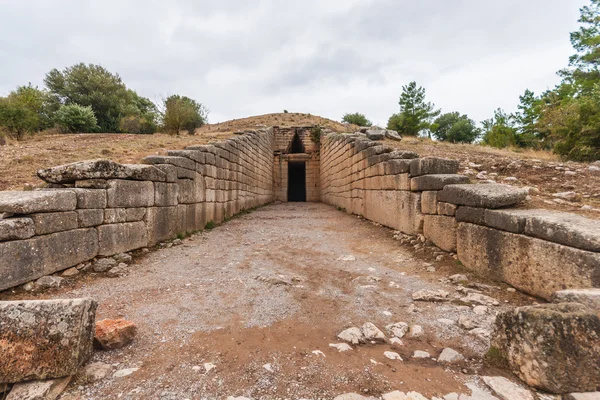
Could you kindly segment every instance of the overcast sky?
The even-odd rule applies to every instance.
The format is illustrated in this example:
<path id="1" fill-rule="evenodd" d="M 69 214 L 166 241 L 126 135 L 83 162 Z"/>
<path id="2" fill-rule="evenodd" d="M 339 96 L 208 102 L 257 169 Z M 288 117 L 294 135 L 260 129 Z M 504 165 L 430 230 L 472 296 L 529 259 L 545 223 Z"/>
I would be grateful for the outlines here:
<path id="1" fill-rule="evenodd" d="M 27 82 L 42 86 L 45 72 L 80 62 L 101 64 L 109 70 L 120 74 L 127 86 L 154 100 L 163 95 L 176 93 L 189 96 L 209 106 L 211 122 L 281 111 L 311 113 L 339 120 L 345 112 L 361 111 L 376 123 L 385 124 L 391 114 L 398 111 L 398 99 L 402 86 L 413 79 L 426 88 L 428 98 L 445 112 L 460 111 L 477 120 L 488 118 L 498 106 L 513 112 L 518 102 L 518 97 L 527 87 L 538 92 L 554 86 L 558 81 L 556 71 L 566 66 L 573 51 L 568 34 L 578 27 L 579 8 L 590 2 L 583 0 L 216 0 L 0 0 L 0 96 Z"/>

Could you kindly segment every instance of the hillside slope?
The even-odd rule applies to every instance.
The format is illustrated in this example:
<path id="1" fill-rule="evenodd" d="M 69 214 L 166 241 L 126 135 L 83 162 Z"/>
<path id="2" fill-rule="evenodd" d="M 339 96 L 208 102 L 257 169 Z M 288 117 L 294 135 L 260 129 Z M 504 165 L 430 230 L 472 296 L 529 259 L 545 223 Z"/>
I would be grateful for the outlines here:
<path id="1" fill-rule="evenodd" d="M 149 154 L 165 154 L 167 149 L 178 149 L 194 144 L 201 144 L 230 137 L 237 131 L 265 126 L 304 126 L 319 125 L 337 132 L 353 132 L 358 128 L 324 118 L 307 114 L 281 113 L 257 116 L 207 125 L 197 130 L 195 136 L 184 134 L 177 136 L 163 134 L 147 135 L 105 134 L 51 135 L 34 136 L 20 142 L 12 142 L 5 146 L 0 146 L 0 190 L 21 190 L 26 186 L 43 184 L 35 174 L 38 169 L 86 159 L 107 158 L 123 163 L 136 163 Z M 414 151 L 422 156 L 432 156 L 458 159 L 461 163 L 461 172 L 469 175 L 473 182 L 488 179 L 508 184 L 535 188 L 527 207 L 549 208 L 579 213 L 594 218 L 600 218 L 600 175 L 588 171 L 589 164 L 570 162 L 563 163 L 555 156 L 548 152 L 500 150 L 477 145 L 461 145 L 442 143 L 424 139 L 407 137 L 401 142 L 385 142 L 390 145 L 402 149 Z M 558 198 L 553 195 L 565 192 L 574 192 L 572 198 Z M 596 210 L 583 210 L 584 205 Z"/>

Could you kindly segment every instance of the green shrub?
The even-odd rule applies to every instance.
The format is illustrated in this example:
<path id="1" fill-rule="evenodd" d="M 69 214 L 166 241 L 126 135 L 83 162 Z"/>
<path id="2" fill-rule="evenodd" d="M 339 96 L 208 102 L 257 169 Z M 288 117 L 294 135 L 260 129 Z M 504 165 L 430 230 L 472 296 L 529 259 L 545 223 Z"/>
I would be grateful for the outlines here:
<path id="1" fill-rule="evenodd" d="M 72 133 L 79 132 L 84 133 L 93 132 L 98 129 L 96 118 L 92 109 L 90 106 L 83 106 L 76 104 L 62 105 L 57 112 L 55 118 L 57 124 L 63 132 Z"/>
<path id="2" fill-rule="evenodd" d="M 208 111 L 205 106 L 186 96 L 173 95 L 164 100 L 164 106 L 165 110 L 163 118 L 163 123 L 165 130 L 169 133 L 179 134 L 180 130 L 185 130 L 191 135 L 195 134 L 195 129 L 201 127 L 207 122 L 208 116 Z"/>
<path id="3" fill-rule="evenodd" d="M 211 220 L 206 223 L 205 228 L 207 230 L 211 230 L 215 228 L 216 226 L 215 222 Z"/>
<path id="4" fill-rule="evenodd" d="M 320 146 L 321 139 L 322 133 L 322 129 L 320 126 L 316 126 L 312 128 L 310 134 L 311 141 L 317 145 L 318 146 Z"/>
<path id="5" fill-rule="evenodd" d="M 359 125 L 357 126 L 363 127 L 372 126 L 372 125 L 371 121 L 367 119 L 365 115 L 357 112 L 355 113 L 348 113 L 343 116 L 342 121 L 342 122 L 350 124 Z"/>

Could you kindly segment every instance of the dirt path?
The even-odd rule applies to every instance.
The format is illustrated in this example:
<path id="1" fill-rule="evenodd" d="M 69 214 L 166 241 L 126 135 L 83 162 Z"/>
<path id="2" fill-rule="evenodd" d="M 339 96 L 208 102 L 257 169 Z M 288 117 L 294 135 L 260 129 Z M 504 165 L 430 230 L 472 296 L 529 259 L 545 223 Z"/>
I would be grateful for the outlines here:
<path id="1" fill-rule="evenodd" d="M 498 288 L 484 291 L 502 302 L 482 316 L 475 316 L 472 307 L 456 302 L 440 303 L 412 302 L 412 293 L 421 289 L 443 289 L 460 298 L 456 285 L 440 283 L 438 279 L 461 272 L 455 261 L 434 262 L 437 272 L 426 272 L 432 260 L 425 255 L 416 257 L 411 247 L 402 247 L 389 230 L 322 204 L 288 204 L 268 206 L 234 219 L 215 229 L 184 240 L 182 245 L 158 250 L 136 259 L 128 276 L 114 279 L 92 274 L 80 276 L 61 289 L 32 296 L 38 298 L 91 296 L 99 302 L 98 319 L 122 317 L 135 322 L 140 330 L 133 344 L 119 351 L 96 352 L 93 361 L 113 364 L 115 369 L 140 368 L 125 378 L 109 378 L 92 385 L 71 384 L 65 399 L 224 399 L 228 396 L 246 396 L 254 399 L 299 398 L 329 399 L 343 393 L 352 392 L 375 396 L 395 390 L 419 392 L 429 397 L 454 392 L 471 394 L 464 384 L 474 381 L 483 371 L 482 354 L 487 347 L 486 340 L 470 334 L 456 323 L 461 315 L 478 319 L 481 327 L 488 328 L 496 312 L 506 307 L 504 300 L 516 304 L 532 303 L 532 299 Z M 335 336 L 346 328 L 372 322 L 384 331 L 386 325 L 400 321 L 423 326 L 425 334 L 420 338 L 403 337 L 404 345 L 368 344 L 340 354 L 328 345 L 342 342 Z M 467 356 L 467 362 L 445 367 L 432 359 L 412 359 L 415 350 L 428 351 L 433 359 L 446 347 L 450 347 Z M 393 361 L 383 356 L 387 350 L 399 353 L 404 361 Z M 355 261 L 341 261 L 345 256 L 353 256 Z M 24 298 L 22 292 L 7 297 Z M 414 303 L 419 311 L 408 309 Z"/>

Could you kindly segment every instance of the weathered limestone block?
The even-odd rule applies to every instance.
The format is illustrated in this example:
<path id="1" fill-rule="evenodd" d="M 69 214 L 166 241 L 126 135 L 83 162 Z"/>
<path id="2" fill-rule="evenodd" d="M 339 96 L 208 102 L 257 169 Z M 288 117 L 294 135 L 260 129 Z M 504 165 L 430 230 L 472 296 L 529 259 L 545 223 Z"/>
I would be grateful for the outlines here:
<path id="1" fill-rule="evenodd" d="M 20 301 L 0 302 L 0 355 L 0 382 L 13 383 L 29 380 L 58 378 L 74 375 L 84 363 L 89 360 L 93 352 L 93 340 L 97 303 L 91 299 L 71 299 L 68 300 Z"/>
<path id="2" fill-rule="evenodd" d="M 528 385 L 547 392 L 558 394 L 595 391 L 600 387 L 600 320 L 598 316 L 588 311 L 585 306 L 575 303 L 560 303 L 518 308 L 501 314 L 497 318 L 492 343 L 493 348 L 507 361 L 512 371 Z"/>
<path id="3" fill-rule="evenodd" d="M 71 377 L 69 375 L 68 377 L 57 379 L 31 381 L 15 384 L 5 400 L 56 400 L 66 388 L 71 381 Z"/>
<path id="4" fill-rule="evenodd" d="M 178 204 L 192 204 L 201 202 L 205 201 L 207 196 L 205 188 L 204 178 L 199 173 L 195 173 L 193 180 L 185 179 L 178 180 Z"/>
<path id="5" fill-rule="evenodd" d="M 78 223 L 80 228 L 94 227 L 100 225 L 104 223 L 104 209 L 84 209 L 82 210 L 77 210 L 78 218 Z"/>
<path id="6" fill-rule="evenodd" d="M 0 241 L 13 240 L 26 239 L 31 237 L 35 235 L 35 230 L 33 220 L 30 218 L 10 218 L 6 219 L 0 219 Z"/>
<path id="7" fill-rule="evenodd" d="M 600 287 L 600 254 L 570 247 L 538 239 L 467 223 L 459 223 L 457 239 L 458 257 L 465 267 L 476 272 L 507 283 L 525 292 L 548 299 L 557 291 L 574 288 L 587 288 Z"/>
<path id="8" fill-rule="evenodd" d="M 529 190 L 502 184 L 461 184 L 459 185 L 450 185 L 445 187 L 440 193 L 438 199 L 441 201 L 464 206 L 486 208 L 495 209 L 514 205 L 525 200 Z"/>
<path id="9" fill-rule="evenodd" d="M 195 204 L 181 204 L 177 206 L 177 218 L 179 223 L 178 225 L 176 234 L 183 233 L 190 233 L 202 230 L 206 226 L 205 203 L 199 203 Z"/>
<path id="10" fill-rule="evenodd" d="M 98 254 L 98 235 L 95 228 L 89 229 L 79 229 L 56 233 L 24 240 L 19 240 L 0 243 L 0 290 L 4 290 L 58 271 L 66 269 L 93 258 Z"/>
<path id="11" fill-rule="evenodd" d="M 572 289 L 555 292 L 552 296 L 552 301 L 555 303 L 578 303 L 583 304 L 589 308 L 592 312 L 600 313 L 600 289 L 596 288 L 590 289 Z"/>
<path id="12" fill-rule="evenodd" d="M 163 207 L 164 206 L 174 206 L 178 204 L 179 185 L 176 183 L 155 183 L 155 206 Z"/>
<path id="13" fill-rule="evenodd" d="M 369 140 L 380 141 L 385 139 L 385 131 L 383 130 L 367 130 L 365 133 L 367 137 Z"/>
<path id="14" fill-rule="evenodd" d="M 135 222 L 143 220 L 146 214 L 147 210 L 147 208 L 127 208 L 126 210 L 125 208 L 126 216 L 126 222 Z"/>
<path id="15" fill-rule="evenodd" d="M 159 169 L 163 172 L 165 173 L 165 181 L 171 183 L 176 182 L 178 178 L 178 172 L 177 168 L 173 165 L 167 164 L 155 164 L 154 166 Z"/>
<path id="16" fill-rule="evenodd" d="M 175 238 L 179 232 L 178 231 L 178 217 L 177 206 L 171 207 L 152 207 L 148 209 L 145 220 L 147 230 L 148 246 L 152 246 L 158 243 L 166 240 Z"/>
<path id="17" fill-rule="evenodd" d="M 455 205 L 448 203 L 443 202 L 439 202 L 437 208 L 437 212 L 439 215 L 454 216 L 456 215 L 456 212 L 458 207 Z"/>
<path id="18" fill-rule="evenodd" d="M 194 161 L 184 157 L 166 156 L 162 156 L 155 155 L 146 157 L 141 161 L 147 164 L 168 164 L 173 165 L 177 167 L 187 169 L 192 171 L 196 171 L 196 166 Z"/>
<path id="19" fill-rule="evenodd" d="M 121 223 L 126 222 L 126 208 L 110 208 L 104 210 L 104 224 L 110 224 Z"/>
<path id="20" fill-rule="evenodd" d="M 107 191 L 107 199 L 108 197 L 107 207 L 112 208 L 131 208 L 148 207 L 154 205 L 154 186 L 153 182 L 147 181 L 138 181 L 114 180 L 109 183 L 110 187 Z"/>
<path id="21" fill-rule="evenodd" d="M 394 150 L 388 155 L 390 155 L 390 159 L 401 159 L 410 160 L 418 158 L 420 156 L 416 153 L 411 151 L 403 150 Z M 409 172 L 409 169 L 405 169 L 407 170 L 401 172 Z"/>
<path id="22" fill-rule="evenodd" d="M 403 191 L 398 191 L 398 199 L 399 201 L 398 206 L 395 211 L 398 219 L 397 227 L 394 228 L 404 233 L 414 235 L 422 233 L 423 229 L 423 220 L 424 216 L 421 212 L 421 198 L 420 194 Z"/>
<path id="23" fill-rule="evenodd" d="M 437 207 L 438 203 L 437 198 L 437 191 L 424 191 L 421 195 L 421 212 L 424 214 L 437 214 Z"/>
<path id="24" fill-rule="evenodd" d="M 137 327 L 133 322 L 122 319 L 116 320 L 105 320 L 97 322 L 95 326 L 94 345 L 99 348 L 106 350 L 113 350 L 123 348 L 132 342 L 137 334 Z"/>
<path id="25" fill-rule="evenodd" d="M 98 226 L 98 234 L 99 250 L 97 255 L 108 256 L 118 254 L 145 247 L 148 245 L 148 241 L 145 222 L 135 222 Z"/>
<path id="26" fill-rule="evenodd" d="M 546 212 L 542 210 L 501 209 L 502 210 L 486 210 L 484 216 L 484 220 L 483 224 L 490 227 L 514 233 L 524 233 L 528 218 L 540 212 Z"/>
<path id="27" fill-rule="evenodd" d="M 554 242 L 586 250 L 600 252 L 600 226 L 597 221 L 573 214 L 557 212 L 547 211 L 545 212 L 538 212 L 527 219 L 527 223 L 525 227 L 525 233 L 528 235 L 548 240 Z"/>
<path id="28" fill-rule="evenodd" d="M 422 158 L 413 160 L 410 165 L 410 174 L 414 177 L 423 175 L 442 174 L 457 174 L 459 167 L 459 161 L 450 159 L 427 157 L 429 158 Z"/>
<path id="29" fill-rule="evenodd" d="M 461 206 L 457 208 L 455 216 L 458 222 L 466 222 L 475 224 L 480 225 L 485 225 L 485 214 L 486 210 L 482 208 L 468 207 Z"/>
<path id="30" fill-rule="evenodd" d="M 65 190 L 54 190 L 52 191 L 6 191 L 0 192 L 0 213 L 21 214 L 28 214 L 44 212 L 67 211 L 75 210 L 77 202 L 76 196 L 74 192 Z"/>
<path id="31" fill-rule="evenodd" d="M 447 216 L 437 215 L 424 215 L 424 222 L 423 231 L 425 237 L 433 242 L 436 246 L 445 251 L 452 252 L 456 252 L 457 244 L 457 223 L 455 218 Z"/>
<path id="32" fill-rule="evenodd" d="M 109 160 L 88 160 L 41 170 L 36 173 L 43 180 L 50 183 L 73 183 L 80 180 L 95 179 L 122 179 L 148 181 L 165 181 L 165 174 L 158 169 L 147 165 L 122 165 Z"/>
<path id="33" fill-rule="evenodd" d="M 411 191 L 436 191 L 441 190 L 448 185 L 454 184 L 469 183 L 469 178 L 463 175 L 451 174 L 442 174 L 438 175 L 424 175 L 416 177 L 411 179 Z"/>
<path id="34" fill-rule="evenodd" d="M 391 175 L 404 174 L 409 172 L 411 160 L 407 159 L 391 159 L 384 164 L 384 171 L 386 175 Z"/>
<path id="35" fill-rule="evenodd" d="M 78 229 L 78 214 L 74 211 L 70 211 L 68 212 L 42 213 L 38 214 L 32 214 L 30 218 L 34 221 L 36 235 L 44 235 L 52 233 L 75 229 Z"/>
<path id="36" fill-rule="evenodd" d="M 106 208 L 107 204 L 107 196 L 105 190 L 89 189 L 81 189 L 78 188 L 74 189 L 69 189 L 74 191 L 77 197 L 77 209 L 97 209 Z"/>
<path id="37" fill-rule="evenodd" d="M 205 162 L 205 152 L 197 150 L 189 149 L 184 150 L 170 150 L 166 153 L 170 156 L 183 157 L 191 159 L 197 163 L 204 164 Z"/>
<path id="38" fill-rule="evenodd" d="M 102 179 L 92 179 L 88 180 L 79 180 L 75 182 L 75 188 L 86 189 L 101 190 L 105 190 L 109 188 L 110 187 L 109 182 L 108 180 Z"/>

